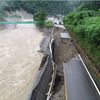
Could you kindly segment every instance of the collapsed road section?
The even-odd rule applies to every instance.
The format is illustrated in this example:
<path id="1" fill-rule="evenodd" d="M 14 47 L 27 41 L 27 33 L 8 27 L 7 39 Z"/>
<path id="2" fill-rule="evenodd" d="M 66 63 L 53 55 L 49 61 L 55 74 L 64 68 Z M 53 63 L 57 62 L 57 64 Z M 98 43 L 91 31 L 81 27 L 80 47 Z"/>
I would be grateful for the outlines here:
<path id="1" fill-rule="evenodd" d="M 46 34 L 42 40 L 40 44 L 40 53 L 41 51 L 44 55 L 44 57 L 42 61 L 40 66 L 40 70 L 42 70 L 42 74 L 39 83 L 33 91 L 32 94 L 31 100 L 70 100 L 99 100 L 100 98 L 100 96 L 97 91 L 88 74 L 81 61 L 77 56 L 78 54 L 72 39 L 71 38 L 69 34 L 65 29 L 58 27 L 52 29 L 51 34 Z"/>
<path id="2" fill-rule="evenodd" d="M 43 53 L 44 55 L 44 57 L 41 63 L 40 68 L 40 69 L 42 73 L 40 80 L 38 84 L 35 89 L 34 89 L 32 93 L 31 100 L 47 100 L 45 99 L 49 100 L 50 96 L 51 96 L 51 92 L 53 87 L 53 84 L 55 79 L 56 71 L 54 66 L 55 66 L 53 59 L 53 50 L 54 46 L 53 43 L 53 39 L 52 35 L 53 29 L 52 29 L 51 33 L 44 35 L 44 36 L 40 43 L 40 48 L 39 52 Z"/>

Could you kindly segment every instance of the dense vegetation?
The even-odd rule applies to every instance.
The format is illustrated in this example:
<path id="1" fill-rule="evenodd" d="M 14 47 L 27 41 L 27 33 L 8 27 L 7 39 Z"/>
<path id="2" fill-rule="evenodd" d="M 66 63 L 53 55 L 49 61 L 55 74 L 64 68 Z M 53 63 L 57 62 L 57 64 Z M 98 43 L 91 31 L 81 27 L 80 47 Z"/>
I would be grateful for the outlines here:
<path id="1" fill-rule="evenodd" d="M 36 26 L 40 27 L 44 27 L 46 18 L 46 15 L 44 11 L 39 11 L 34 14 L 34 18 L 33 18 L 36 24 Z"/>
<path id="2" fill-rule="evenodd" d="M 100 7 L 100 1 L 98 0 L 68 0 L 72 8 L 75 10 L 77 9 L 78 10 L 98 10 Z"/>
<path id="3" fill-rule="evenodd" d="M 20 10 L 18 9 L 23 9 L 28 12 L 33 14 L 39 11 L 40 10 L 42 10 L 48 15 L 63 14 L 70 12 L 72 9 L 70 6 L 69 2 L 67 0 L 65 1 L 54 1 L 56 0 L 48 1 L 41 1 L 43 0 L 39 1 L 38 0 L 36 1 L 37 0 L 24 1 L 14 0 L 16 1 L 12 1 L 8 2 L 10 1 L 6 2 L 8 3 L 8 7 L 7 5 L 4 9 L 8 11 L 15 11 L 16 9 Z"/>
<path id="4" fill-rule="evenodd" d="M 98 0 L 90 0 L 92 1 L 86 0 L 88 1 L 81 1 L 80 3 L 80 7 L 79 5 L 80 10 L 86 9 L 91 10 L 98 10 L 100 7 L 100 1 Z"/>
<path id="5" fill-rule="evenodd" d="M 53 27 L 53 22 L 49 20 L 46 19 L 46 15 L 44 11 L 40 10 L 41 11 L 36 12 L 33 17 L 34 20 L 37 27 L 43 28 L 44 27 L 50 28 Z"/>
<path id="6" fill-rule="evenodd" d="M 83 5 L 75 11 L 70 13 L 64 17 L 64 24 L 66 28 L 70 30 L 73 34 L 72 35 L 74 36 L 81 46 L 85 51 L 95 65 L 96 69 L 98 72 L 99 74 L 100 72 L 100 10 L 98 9 L 100 6 L 100 2 L 98 0 L 98 4 L 96 1 L 94 4 L 92 0 L 90 3 L 90 5 L 91 3 L 93 8 L 91 8 L 87 2 L 81 4 Z M 98 84 L 100 88 L 100 79 L 99 75 L 95 74 L 97 83 L 98 83 Z M 94 73 L 93 69 L 92 67 L 92 70 Z M 96 5 L 98 5 L 99 3 L 99 6 Z"/>

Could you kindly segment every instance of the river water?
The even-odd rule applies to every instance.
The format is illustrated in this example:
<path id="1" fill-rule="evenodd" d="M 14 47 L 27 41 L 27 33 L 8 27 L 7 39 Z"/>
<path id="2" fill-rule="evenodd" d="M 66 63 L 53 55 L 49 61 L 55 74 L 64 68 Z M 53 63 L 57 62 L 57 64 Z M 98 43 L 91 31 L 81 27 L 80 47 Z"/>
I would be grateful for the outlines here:
<path id="1" fill-rule="evenodd" d="M 11 27 L 3 30 L 0 30 L 0 100 L 29 100 L 30 95 L 31 95 L 32 90 L 36 85 L 38 80 L 37 78 L 39 71 L 38 72 L 39 66 L 40 64 L 43 56 L 42 54 L 38 52 L 39 48 L 39 44 L 42 38 L 42 33 L 33 25 L 32 24 L 28 25 L 20 24 L 21 25 L 17 25 L 15 29 L 15 27 Z M 26 15 L 22 15 L 26 17 L 21 20 L 26 21 L 26 20 L 30 21 L 32 20 L 32 17 L 32 16 L 28 14 Z M 27 15 L 31 17 L 26 18 Z M 21 11 L 20 14 L 23 14 Z"/>

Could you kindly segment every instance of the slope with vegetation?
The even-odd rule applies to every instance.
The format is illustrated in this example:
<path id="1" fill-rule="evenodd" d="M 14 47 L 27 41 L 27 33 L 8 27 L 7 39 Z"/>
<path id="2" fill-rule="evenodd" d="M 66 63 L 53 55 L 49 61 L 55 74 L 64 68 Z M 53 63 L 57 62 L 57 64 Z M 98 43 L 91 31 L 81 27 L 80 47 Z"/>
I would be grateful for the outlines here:
<path id="1" fill-rule="evenodd" d="M 39 11 L 35 13 L 33 18 L 36 22 L 36 26 L 43 27 L 44 27 L 46 18 L 46 15 L 44 11 Z"/>
<path id="2" fill-rule="evenodd" d="M 64 14 L 70 12 L 72 9 L 70 6 L 69 2 L 67 0 L 65 1 L 54 1 L 56 0 L 49 1 L 47 0 L 43 1 L 45 0 L 41 1 L 43 0 L 39 1 L 38 0 L 36 1 L 37 0 L 24 1 L 14 0 L 16 1 L 12 1 L 8 2 L 10 1 L 6 2 L 8 3 L 8 7 L 7 5 L 4 9 L 8 11 L 15 11 L 17 9 L 18 10 L 23 9 L 29 13 L 32 13 L 33 14 L 41 10 L 42 10 L 48 15 L 49 15 Z"/>
<path id="3" fill-rule="evenodd" d="M 53 22 L 51 20 L 47 20 L 46 17 L 46 13 L 45 12 L 41 10 L 41 11 L 36 12 L 33 17 L 34 20 L 37 27 L 42 28 L 44 27 L 49 28 L 53 27 Z"/>
<path id="4" fill-rule="evenodd" d="M 93 3 L 91 0 L 90 4 L 92 4 L 93 4 L 93 10 L 92 8 L 91 10 L 91 6 L 90 8 L 89 3 L 87 7 L 87 2 L 83 2 L 81 8 L 80 6 L 80 11 L 79 8 L 75 11 L 70 13 L 64 17 L 64 26 L 72 32 L 74 34 L 72 34 L 76 39 L 80 45 L 85 51 L 91 60 L 95 65 L 95 68 L 97 71 L 97 73 L 95 73 L 95 79 L 100 89 L 100 10 L 97 8 L 100 8 L 96 5 L 95 4 L 97 4 L 98 3 Z M 92 68 L 91 68 L 93 73 L 94 73 L 94 69 Z M 99 1 L 98 4 L 99 4 L 100 4 Z"/>

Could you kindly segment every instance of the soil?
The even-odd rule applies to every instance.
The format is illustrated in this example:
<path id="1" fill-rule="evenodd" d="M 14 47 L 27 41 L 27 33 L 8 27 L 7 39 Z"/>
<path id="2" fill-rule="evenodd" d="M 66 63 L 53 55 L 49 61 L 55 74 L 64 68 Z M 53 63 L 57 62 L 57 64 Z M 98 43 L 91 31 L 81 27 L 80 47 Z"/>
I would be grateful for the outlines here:
<path id="1" fill-rule="evenodd" d="M 62 29 L 56 28 L 54 30 L 54 36 L 55 40 L 54 38 L 55 42 L 54 40 L 55 45 L 54 54 L 54 59 L 57 66 L 57 74 L 55 82 L 54 90 L 53 91 L 53 95 L 52 95 L 50 100 L 65 100 L 65 95 L 64 90 L 65 92 L 64 88 L 65 84 L 64 86 L 64 78 L 63 67 L 63 63 L 64 61 L 67 62 L 72 58 L 76 56 L 76 50 L 71 39 L 66 40 L 66 44 L 65 42 L 64 44 L 60 38 L 60 33 L 62 32 L 66 32 Z"/>

